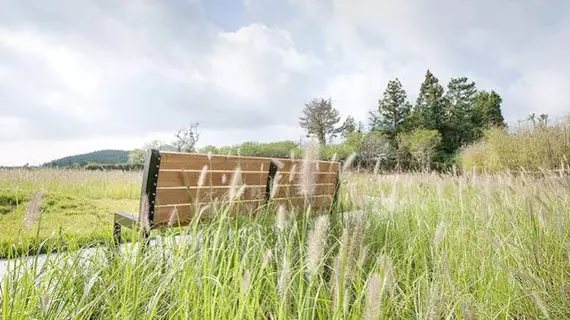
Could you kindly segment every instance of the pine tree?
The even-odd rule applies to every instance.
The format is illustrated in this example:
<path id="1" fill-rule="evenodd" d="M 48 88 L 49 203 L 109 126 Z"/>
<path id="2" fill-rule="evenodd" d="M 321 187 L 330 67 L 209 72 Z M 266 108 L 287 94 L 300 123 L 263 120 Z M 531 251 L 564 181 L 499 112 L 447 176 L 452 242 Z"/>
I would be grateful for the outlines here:
<path id="1" fill-rule="evenodd" d="M 379 101 L 377 112 L 371 112 L 371 126 L 373 130 L 385 131 L 393 142 L 397 134 L 402 131 L 406 120 L 409 115 L 411 107 L 407 99 L 407 95 L 398 78 L 394 78 L 396 79 L 389 81 L 386 89 L 383 94 L 383 97 Z"/>
<path id="2" fill-rule="evenodd" d="M 469 82 L 468 78 L 464 77 L 458 78 L 452 78 L 448 84 L 448 88 L 446 96 L 445 106 L 446 124 L 443 130 L 443 147 L 448 154 L 452 154 L 456 151 L 463 145 L 474 141 L 474 128 L 473 121 L 475 117 L 474 112 L 474 104 L 477 91 L 475 82 Z"/>
<path id="3" fill-rule="evenodd" d="M 424 81 L 421 86 L 419 94 L 414 107 L 414 112 L 417 124 L 414 129 L 418 127 L 422 127 L 426 129 L 434 129 L 441 132 L 445 121 L 445 100 L 443 87 L 439 84 L 439 80 L 428 69 L 426 73 Z"/>

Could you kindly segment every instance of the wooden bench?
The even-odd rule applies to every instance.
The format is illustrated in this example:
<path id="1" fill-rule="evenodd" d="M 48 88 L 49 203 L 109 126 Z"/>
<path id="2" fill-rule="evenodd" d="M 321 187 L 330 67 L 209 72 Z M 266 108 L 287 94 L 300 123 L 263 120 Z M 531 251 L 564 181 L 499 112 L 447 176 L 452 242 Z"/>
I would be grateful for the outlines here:
<path id="1" fill-rule="evenodd" d="M 304 160 L 280 159 L 257 157 L 211 155 L 207 154 L 166 152 L 152 149 L 147 151 L 144 169 L 140 205 L 138 215 L 114 213 L 114 238 L 117 246 L 121 240 L 121 227 L 143 230 L 148 244 L 150 230 L 188 225 L 197 214 L 199 210 L 213 203 L 237 203 L 237 207 L 249 212 L 272 205 L 284 205 L 287 209 L 304 208 L 310 203 L 311 210 L 329 210 L 336 201 L 339 186 L 340 162 L 320 161 L 311 162 L 310 177 L 309 194 L 303 194 L 303 185 L 307 188 L 307 182 L 303 178 Z"/>

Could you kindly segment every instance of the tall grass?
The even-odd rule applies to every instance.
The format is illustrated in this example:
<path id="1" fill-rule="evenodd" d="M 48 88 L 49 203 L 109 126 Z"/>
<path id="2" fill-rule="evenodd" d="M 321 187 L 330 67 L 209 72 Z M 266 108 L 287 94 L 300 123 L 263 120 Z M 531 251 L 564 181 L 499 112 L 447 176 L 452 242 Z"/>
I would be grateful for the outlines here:
<path id="1" fill-rule="evenodd" d="M 265 214 L 230 218 L 222 207 L 208 223 L 194 222 L 182 230 L 178 238 L 163 236 L 143 252 L 139 247 L 130 245 L 116 255 L 106 246 L 91 252 L 70 252 L 48 257 L 43 264 L 31 262 L 27 267 L 16 261 L 1 283 L 0 303 L 2 319 L 120 318 L 279 319 L 523 319 L 549 318 L 563 319 L 570 318 L 570 179 L 555 175 L 533 178 L 529 176 L 487 175 L 444 176 L 427 174 L 392 175 L 380 176 L 349 174 L 342 189 L 339 206 L 332 214 L 305 211 L 294 214 L 275 207 Z"/>
<path id="2" fill-rule="evenodd" d="M 111 227 L 113 212 L 134 212 L 138 207 L 142 172 L 112 172 L 45 169 L 19 169 L 15 170 L 0 170 L 0 258 L 8 257 L 10 251 L 14 254 L 23 254 L 46 251 L 46 244 L 60 243 L 59 249 L 90 245 L 112 237 Z"/>
<path id="3" fill-rule="evenodd" d="M 552 125 L 540 124 L 522 126 L 512 133 L 499 129 L 491 129 L 486 132 L 483 140 L 461 151 L 460 161 L 463 168 L 468 171 L 474 168 L 491 173 L 510 171 L 519 172 L 523 171 L 532 172 L 539 172 L 545 170 L 556 170 L 570 172 L 570 116 L 566 120 L 558 122 Z"/>

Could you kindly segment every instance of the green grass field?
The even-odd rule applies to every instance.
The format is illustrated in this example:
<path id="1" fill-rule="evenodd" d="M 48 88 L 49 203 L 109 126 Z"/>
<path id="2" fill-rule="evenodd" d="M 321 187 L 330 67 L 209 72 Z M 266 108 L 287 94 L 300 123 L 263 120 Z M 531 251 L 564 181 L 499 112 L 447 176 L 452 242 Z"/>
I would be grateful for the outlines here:
<path id="1" fill-rule="evenodd" d="M 83 246 L 97 243 L 112 237 L 112 213 L 117 211 L 128 212 L 137 212 L 140 194 L 141 173 L 103 172 L 47 169 L 45 170 L 0 170 L 0 259 L 11 255 L 42 251 L 48 246 L 52 246 L 57 243 L 59 248 L 66 243 Z M 39 201 L 36 211 L 31 207 L 37 193 Z M 26 219 L 29 211 L 35 211 L 34 219 Z M 73 237 L 73 241 L 67 240 Z"/>
<path id="2" fill-rule="evenodd" d="M 171 237 L 144 252 L 127 250 L 113 259 L 104 245 L 97 255 L 87 258 L 74 251 L 51 259 L 39 269 L 25 268 L 10 271 L 1 284 L 0 303 L 2 319 L 105 319 L 109 318 L 256 319 L 569 319 L 570 313 L 570 178 L 554 175 L 542 178 L 468 175 L 457 177 L 426 174 L 378 175 L 347 174 L 340 199 L 340 208 L 330 215 L 305 212 L 281 212 L 250 218 L 229 219 L 223 210 L 208 224 L 192 224 L 180 232 L 193 238 L 177 242 Z M 136 210 L 139 182 L 138 174 L 58 172 L 48 171 L 39 173 L 2 172 L 2 198 L 18 199 L 17 211 L 5 214 L 1 221 L 3 248 L 15 239 L 34 239 L 33 230 L 20 233 L 25 203 L 34 191 L 45 190 L 45 200 L 54 199 L 60 210 L 47 207 L 39 236 L 46 237 L 62 229 L 69 233 L 71 246 L 78 246 L 77 236 L 104 239 L 111 226 L 111 212 L 115 209 Z M 62 202 L 76 205 L 72 210 Z"/>

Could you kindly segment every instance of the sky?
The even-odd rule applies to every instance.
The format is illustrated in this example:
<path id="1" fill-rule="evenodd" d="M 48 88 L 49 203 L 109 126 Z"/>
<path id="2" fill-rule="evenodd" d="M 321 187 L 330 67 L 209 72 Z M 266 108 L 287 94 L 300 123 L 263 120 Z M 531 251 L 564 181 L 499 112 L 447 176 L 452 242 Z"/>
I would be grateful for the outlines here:
<path id="1" fill-rule="evenodd" d="M 570 1 L 529 0 L 471 1 L 435 0 L 142 0 L 135 1 L 90 0 L 0 0 L 0 165 L 36 165 L 60 157 L 103 149 L 134 149 L 153 139 L 172 140 L 175 129 L 199 121 L 200 146 L 237 144 L 246 141 L 300 140 L 305 136 L 297 122 L 306 102 L 318 97 L 331 98 L 343 119 L 350 115 L 365 123 L 389 81 L 396 77 L 403 83 L 410 101 L 414 102 L 427 68 L 445 85 L 451 77 L 465 76 L 476 82 L 478 89 L 497 91 L 503 99 L 503 115 L 511 125 L 531 113 L 548 113 L 553 119 L 570 112 L 570 19 Z"/>

